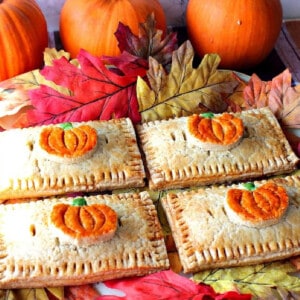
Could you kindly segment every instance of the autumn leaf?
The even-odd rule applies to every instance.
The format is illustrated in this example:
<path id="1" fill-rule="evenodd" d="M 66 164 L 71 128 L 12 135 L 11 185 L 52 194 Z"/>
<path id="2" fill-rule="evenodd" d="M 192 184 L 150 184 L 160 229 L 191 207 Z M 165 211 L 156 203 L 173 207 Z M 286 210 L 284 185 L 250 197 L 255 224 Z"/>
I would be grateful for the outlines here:
<path id="1" fill-rule="evenodd" d="M 194 50 L 189 41 L 185 41 L 173 54 L 170 72 L 166 71 L 163 66 L 150 56 L 149 61 L 149 69 L 147 72 L 147 81 L 138 76 L 137 85 L 137 94 L 139 106 L 139 110 L 142 116 L 142 121 L 147 121 L 174 117 L 178 117 L 206 111 L 211 111 L 217 113 L 227 110 L 227 104 L 224 100 L 228 95 L 233 93 L 238 84 L 231 71 L 225 71 L 217 70 L 220 61 L 220 57 L 214 54 L 206 55 L 197 68 L 193 68 L 194 54 Z"/>
<path id="2" fill-rule="evenodd" d="M 127 296 L 103 295 L 97 298 L 97 300 L 115 300 L 120 299 L 124 300 L 135 299 L 151 300 L 155 299 L 157 300 L 170 299 L 174 300 L 203 299 L 217 299 L 215 300 L 228 299 L 235 300 L 251 299 L 251 295 L 247 294 L 243 295 L 235 291 L 228 291 L 223 294 L 217 293 L 209 286 L 201 284 L 196 284 L 191 280 L 175 273 L 169 270 L 155 273 L 147 276 L 130 278 L 118 280 L 114 280 L 103 282 L 109 288 L 123 292 Z"/>
<path id="3" fill-rule="evenodd" d="M 65 300 L 64 295 L 64 288 L 62 287 L 56 287 L 52 288 L 38 288 L 36 289 L 32 288 L 14 289 L 0 290 L 0 299 L 11 300 Z"/>
<path id="4" fill-rule="evenodd" d="M 121 52 L 125 51 L 135 56 L 148 60 L 149 57 L 154 57 L 160 64 L 167 65 L 171 61 L 172 53 L 177 47 L 177 34 L 174 32 L 168 33 L 164 38 L 162 31 L 156 28 L 156 21 L 153 13 L 147 17 L 146 22 L 139 25 L 139 35 L 134 35 L 129 27 L 121 23 L 119 25 L 115 35 L 118 41 L 118 46 Z"/>
<path id="5" fill-rule="evenodd" d="M 41 75 L 39 70 L 36 69 L 1 82 L 0 85 L 0 127 L 5 130 L 13 128 L 28 127 L 29 125 L 27 115 L 27 111 L 32 108 L 31 101 L 29 95 L 29 90 L 38 88 L 42 84 L 50 86 L 57 89 L 59 91 L 64 91 L 64 88 L 57 87 L 53 82 L 47 80 Z M 52 61 L 63 56 L 67 58 L 69 57 L 68 53 L 63 51 L 58 51 L 55 49 L 46 48 L 44 52 L 44 61 L 46 65 L 52 65 Z M 75 60 L 73 63 L 76 64 Z"/>
<path id="6" fill-rule="evenodd" d="M 300 128 L 300 85 L 296 86 L 292 86 L 292 76 L 288 69 L 287 69 L 270 81 L 262 81 L 257 75 L 253 74 L 247 86 L 244 90 L 244 94 L 246 109 L 258 108 L 268 106 L 273 112 L 283 127 L 294 128 Z"/>
<path id="7" fill-rule="evenodd" d="M 37 89 L 29 91 L 32 104 L 35 108 L 27 113 L 32 125 L 37 125 L 70 121 L 107 120 L 114 118 L 129 117 L 134 122 L 139 122 L 140 116 L 138 109 L 136 95 L 136 82 L 137 76 L 144 76 L 146 72 L 147 64 L 144 60 L 123 52 L 119 58 L 119 70 L 116 65 L 111 69 L 107 67 L 107 63 L 111 63 L 108 57 L 95 57 L 82 49 L 77 58 L 79 63 L 80 67 L 75 66 L 64 57 L 53 61 L 53 66 L 46 66 L 41 72 L 46 79 L 52 81 L 56 84 L 68 89 L 68 93 L 61 93 L 54 89 L 46 85 L 42 85 Z"/>
<path id="8" fill-rule="evenodd" d="M 70 286 L 65 287 L 65 300 L 95 300 L 100 294 L 94 287 L 92 284 L 84 284 L 86 285 Z"/>
<path id="9" fill-rule="evenodd" d="M 71 60 L 71 56 L 70 53 L 63 50 L 58 50 L 54 48 L 46 48 L 46 49 L 44 52 L 44 65 L 52 65 L 54 60 L 64 57 L 68 60 L 75 65 L 78 65 L 78 63 L 76 59 Z"/>
<path id="10" fill-rule="evenodd" d="M 210 285 L 218 292 L 222 293 L 222 292 L 234 289 L 242 293 L 251 293 L 255 299 L 285 299 L 277 296 L 281 294 L 297 295 L 295 299 L 300 296 L 300 278 L 296 277 L 291 274 L 297 270 L 290 261 L 278 261 L 280 262 L 269 263 L 243 267 L 235 267 L 223 269 L 217 269 L 200 272 L 194 275 L 193 279 L 197 282 L 199 282 Z"/>

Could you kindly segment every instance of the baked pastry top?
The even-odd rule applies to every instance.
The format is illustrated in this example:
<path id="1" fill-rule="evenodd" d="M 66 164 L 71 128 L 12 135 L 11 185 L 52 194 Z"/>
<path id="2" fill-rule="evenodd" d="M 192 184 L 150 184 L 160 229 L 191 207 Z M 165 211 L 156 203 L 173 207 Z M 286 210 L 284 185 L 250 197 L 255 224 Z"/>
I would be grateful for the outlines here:
<path id="1" fill-rule="evenodd" d="M 221 267 L 236 266 L 259 263 L 282 259 L 300 254 L 300 176 L 293 175 L 282 178 L 278 177 L 273 179 L 254 182 L 258 189 L 269 189 L 267 198 L 272 208 L 269 208 L 270 213 L 275 212 L 270 223 L 268 218 L 261 219 L 262 208 L 256 208 L 257 220 L 250 216 L 241 215 L 241 219 L 237 219 L 239 214 L 231 214 L 226 205 L 228 192 L 233 189 L 243 190 L 243 184 L 236 184 L 228 186 L 215 186 L 174 193 L 168 193 L 166 197 L 162 199 L 162 204 L 166 213 L 183 268 L 185 272 L 196 272 L 201 270 Z M 252 204 L 243 203 L 244 209 L 254 212 Z M 285 207 L 288 195 L 288 207 Z M 273 186 L 266 187 L 269 183 Z M 261 190 L 261 195 L 265 192 Z"/>
<path id="2" fill-rule="evenodd" d="M 77 230 L 77 237 L 60 226 L 57 227 L 51 215 L 56 206 L 62 204 L 70 208 L 74 199 L 70 198 L 47 199 L 18 204 L 0 205 L 0 288 L 10 288 L 55 286 L 72 285 L 90 283 L 122 277 L 143 275 L 168 268 L 169 264 L 163 235 L 155 207 L 147 192 L 135 193 L 89 196 L 84 198 L 89 207 L 101 206 L 108 207 L 117 214 L 117 228 L 109 237 L 105 236 L 114 226 L 114 215 L 110 216 L 102 225 L 102 234 L 106 237 L 101 240 L 85 240 L 90 231 L 97 231 L 96 224 L 92 230 L 85 220 L 80 226 L 76 219 L 85 217 L 70 210 L 64 213 L 64 221 L 71 231 Z M 78 244 L 78 235 L 85 238 Z M 89 210 L 95 216 L 97 212 Z M 86 214 L 83 210 L 80 214 Z"/>
<path id="3" fill-rule="evenodd" d="M 136 134 L 130 119 L 115 119 L 108 121 L 92 121 L 84 123 L 68 123 L 4 131 L 0 133 L 0 200 L 20 198 L 43 197 L 71 192 L 84 191 L 102 191 L 128 187 L 139 187 L 144 185 L 145 171 L 136 140 Z"/>
<path id="4" fill-rule="evenodd" d="M 231 149 L 217 148 L 210 142 L 206 146 L 203 141 L 198 141 L 189 130 L 190 117 L 184 117 L 166 120 L 149 122 L 138 126 L 137 130 L 143 152 L 145 156 L 145 165 L 148 172 L 149 188 L 155 190 L 162 189 L 179 188 L 211 184 L 248 178 L 256 178 L 268 175 L 286 173 L 295 169 L 298 159 L 292 150 L 277 120 L 269 108 L 263 108 L 232 114 L 243 121 L 243 134 L 240 140 L 238 138 Z"/>

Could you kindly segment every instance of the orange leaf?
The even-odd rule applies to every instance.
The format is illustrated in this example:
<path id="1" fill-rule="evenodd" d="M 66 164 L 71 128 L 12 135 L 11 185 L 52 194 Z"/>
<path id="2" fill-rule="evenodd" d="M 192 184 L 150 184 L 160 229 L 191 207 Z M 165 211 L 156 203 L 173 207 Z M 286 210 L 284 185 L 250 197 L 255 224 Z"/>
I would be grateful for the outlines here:
<path id="1" fill-rule="evenodd" d="M 296 86 L 292 86 L 292 77 L 290 72 L 287 68 L 286 70 L 268 82 L 261 81 L 258 76 L 254 74 L 247 85 L 244 90 L 245 105 L 247 109 L 264 107 L 265 106 L 269 106 L 281 124 L 282 126 L 292 128 L 300 128 L 300 85 Z"/>

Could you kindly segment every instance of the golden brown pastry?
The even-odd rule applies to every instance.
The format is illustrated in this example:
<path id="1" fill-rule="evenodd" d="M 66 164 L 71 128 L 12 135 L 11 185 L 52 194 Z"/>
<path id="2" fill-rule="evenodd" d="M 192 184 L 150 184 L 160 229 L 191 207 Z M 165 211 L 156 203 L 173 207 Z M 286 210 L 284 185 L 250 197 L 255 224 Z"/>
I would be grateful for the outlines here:
<path id="1" fill-rule="evenodd" d="M 268 190 L 267 200 L 272 207 L 267 209 L 273 214 L 271 218 L 262 215 L 262 208 L 256 207 L 250 202 L 243 203 L 243 209 L 252 213 L 246 214 L 240 209 L 240 216 L 236 209 L 232 215 L 226 207 L 228 193 L 233 190 L 245 190 L 242 183 L 228 186 L 215 186 L 174 193 L 168 193 L 166 197 L 162 199 L 162 204 L 167 216 L 183 267 L 184 272 L 196 272 L 202 270 L 223 267 L 248 265 L 282 259 L 300 254 L 300 176 L 295 175 L 286 177 L 254 182 L 257 191 L 265 196 L 260 201 L 267 207 L 264 188 Z M 240 218 L 237 223 L 237 217 Z"/>
<path id="2" fill-rule="evenodd" d="M 146 123 L 137 127 L 138 135 L 141 142 L 141 148 L 144 153 L 150 188 L 155 190 L 162 189 L 179 188 L 205 185 L 223 182 L 229 182 L 246 178 L 256 178 L 268 175 L 286 173 L 295 169 L 298 159 L 292 150 L 277 120 L 269 108 L 263 108 L 233 114 L 234 118 L 241 119 L 241 124 L 233 126 L 232 121 L 226 120 L 227 124 L 220 127 L 220 122 L 212 121 L 199 125 L 206 129 L 210 128 L 210 135 L 205 131 L 204 137 L 212 137 L 212 131 L 215 137 L 220 136 L 227 137 L 233 132 L 235 137 L 228 145 L 212 143 L 212 139 L 205 141 L 195 138 L 195 128 L 191 125 L 195 120 L 190 117 L 184 117 L 167 120 Z M 217 130 L 212 130 L 211 122 L 217 123 Z M 215 119 L 223 117 L 216 115 Z M 196 118 L 196 124 L 200 121 Z"/>
<path id="3" fill-rule="evenodd" d="M 107 121 L 92 121 L 84 123 L 69 123 L 11 130 L 0 133 L 0 200 L 21 198 L 42 197 L 80 191 L 86 192 L 110 190 L 127 187 L 139 187 L 144 185 L 145 172 L 136 140 L 135 132 L 130 119 L 119 119 Z"/>
<path id="4" fill-rule="evenodd" d="M 168 268 L 169 264 L 163 235 L 155 207 L 147 192 L 135 193 L 90 196 L 85 198 L 86 203 L 77 207 L 72 206 L 73 198 L 48 199 L 19 204 L 0 205 L 0 289 L 13 288 L 73 285 L 97 282 L 110 279 L 147 274 Z M 64 206 L 63 220 L 57 223 L 53 213 L 60 204 Z M 107 218 L 102 221 L 95 209 L 100 208 Z M 103 239 L 91 239 L 91 232 L 99 234 L 100 230 Z M 115 227 L 116 215 L 117 217 L 117 227 Z M 91 214 L 88 220 L 86 213 Z M 82 220 L 78 224 L 78 219 Z M 96 221 L 94 225 L 92 221 Z"/>

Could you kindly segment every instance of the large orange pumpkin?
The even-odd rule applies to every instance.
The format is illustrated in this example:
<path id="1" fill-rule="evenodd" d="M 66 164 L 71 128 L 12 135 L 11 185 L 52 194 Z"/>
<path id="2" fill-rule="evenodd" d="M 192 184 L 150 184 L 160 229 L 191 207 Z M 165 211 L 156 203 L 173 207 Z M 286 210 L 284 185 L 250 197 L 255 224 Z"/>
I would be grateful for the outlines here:
<path id="1" fill-rule="evenodd" d="M 43 53 L 48 44 L 48 36 L 46 20 L 39 6 L 34 0 L 0 0 L 0 81 L 4 80 L 19 74 L 41 67 L 43 60 Z"/>
<path id="2" fill-rule="evenodd" d="M 166 31 L 166 18 L 162 7 L 159 1 L 155 0 L 67 0 L 62 8 L 60 18 L 60 36 L 64 49 L 70 53 L 72 57 L 76 57 L 80 49 L 84 49 L 94 55 L 105 55 L 114 56 L 120 54 L 118 46 L 117 40 L 114 34 L 117 30 L 120 21 L 128 26 L 134 34 L 138 34 L 139 24 L 145 22 L 146 18 L 152 13 L 154 13 L 156 21 L 157 28 Z"/>
<path id="3" fill-rule="evenodd" d="M 282 22 L 282 8 L 280 0 L 189 0 L 186 13 L 186 22 L 189 37 L 196 51 L 201 57 L 207 53 L 218 53 L 221 58 L 220 66 L 233 69 L 247 69 L 255 66 L 264 60 L 270 53 L 274 46 L 279 35 Z"/>

